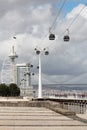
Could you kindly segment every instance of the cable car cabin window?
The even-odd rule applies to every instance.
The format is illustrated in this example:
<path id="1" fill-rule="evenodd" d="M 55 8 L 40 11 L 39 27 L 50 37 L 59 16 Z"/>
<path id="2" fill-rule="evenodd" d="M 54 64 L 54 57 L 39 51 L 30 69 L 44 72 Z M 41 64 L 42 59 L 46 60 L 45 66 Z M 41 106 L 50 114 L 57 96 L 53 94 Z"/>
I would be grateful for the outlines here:
<path id="1" fill-rule="evenodd" d="M 69 41 L 70 39 L 71 38 L 67 35 L 65 36 L 64 37 L 64 41 Z"/>
<path id="2" fill-rule="evenodd" d="M 49 40 L 55 40 L 55 35 L 54 34 L 50 34 L 49 36 Z"/>

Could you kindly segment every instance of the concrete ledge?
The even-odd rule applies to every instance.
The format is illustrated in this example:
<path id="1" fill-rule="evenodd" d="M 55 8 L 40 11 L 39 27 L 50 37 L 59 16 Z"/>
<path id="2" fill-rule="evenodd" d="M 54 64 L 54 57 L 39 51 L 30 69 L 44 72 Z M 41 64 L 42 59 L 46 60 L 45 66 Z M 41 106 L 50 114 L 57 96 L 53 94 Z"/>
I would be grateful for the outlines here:
<path id="1" fill-rule="evenodd" d="M 46 101 L 48 102 L 45 102 L 45 107 L 46 107 L 56 112 L 57 113 L 59 113 L 67 116 L 71 116 L 76 115 L 76 113 L 65 109 L 59 107 L 59 103 L 54 102 L 50 101 Z M 47 104 L 46 105 L 46 103 L 47 103 Z"/>
<path id="2" fill-rule="evenodd" d="M 8 107 L 8 106 L 15 107 L 45 107 L 54 111 L 61 114 L 68 116 L 76 115 L 76 113 L 62 108 L 60 108 L 60 106 L 58 102 L 48 101 L 39 101 L 35 100 L 37 101 L 3 101 L 5 102 L 0 101 L 0 108 L 1 106 Z"/>

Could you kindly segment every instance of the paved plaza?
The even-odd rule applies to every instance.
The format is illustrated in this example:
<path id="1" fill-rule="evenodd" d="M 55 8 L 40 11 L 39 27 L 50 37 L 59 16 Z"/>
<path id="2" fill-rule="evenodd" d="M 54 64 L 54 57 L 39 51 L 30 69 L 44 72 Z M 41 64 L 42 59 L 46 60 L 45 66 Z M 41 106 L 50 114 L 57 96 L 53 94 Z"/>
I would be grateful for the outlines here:
<path id="1" fill-rule="evenodd" d="M 64 130 L 62 129 L 67 130 L 74 130 L 72 129 L 79 130 L 87 130 L 87 124 L 81 122 L 67 117 L 60 114 L 58 114 L 48 109 L 41 107 L 42 108 L 38 107 L 0 107 L 0 130 Z"/>

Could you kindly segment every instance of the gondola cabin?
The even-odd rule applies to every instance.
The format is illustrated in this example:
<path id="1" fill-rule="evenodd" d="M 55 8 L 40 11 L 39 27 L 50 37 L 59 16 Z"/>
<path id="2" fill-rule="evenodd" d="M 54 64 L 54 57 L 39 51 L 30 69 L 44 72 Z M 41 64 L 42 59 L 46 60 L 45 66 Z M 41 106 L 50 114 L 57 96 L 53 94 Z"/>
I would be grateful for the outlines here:
<path id="1" fill-rule="evenodd" d="M 29 66 L 32 68 L 33 68 L 33 65 Z"/>
<path id="2" fill-rule="evenodd" d="M 37 69 L 39 69 L 39 66 L 37 66 Z"/>
<path id="3" fill-rule="evenodd" d="M 32 75 L 35 75 L 33 72 Z"/>
<path id="4" fill-rule="evenodd" d="M 63 39 L 65 42 L 68 42 L 70 39 L 69 35 L 65 35 Z"/>
<path id="5" fill-rule="evenodd" d="M 47 51 L 45 51 L 45 55 L 49 55 L 49 52 Z"/>
<path id="6" fill-rule="evenodd" d="M 50 34 L 49 36 L 49 40 L 55 40 L 55 35 L 54 34 Z"/>
<path id="7" fill-rule="evenodd" d="M 36 50 L 36 54 L 39 55 L 40 53 L 40 51 L 38 50 Z"/>

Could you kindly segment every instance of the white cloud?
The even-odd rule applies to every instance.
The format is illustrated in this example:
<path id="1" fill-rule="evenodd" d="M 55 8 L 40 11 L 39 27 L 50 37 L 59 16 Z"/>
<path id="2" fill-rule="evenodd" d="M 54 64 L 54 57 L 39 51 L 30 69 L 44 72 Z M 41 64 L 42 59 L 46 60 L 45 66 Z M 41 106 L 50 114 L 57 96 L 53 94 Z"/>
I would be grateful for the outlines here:
<path id="1" fill-rule="evenodd" d="M 63 37 L 66 33 L 65 31 L 69 25 L 76 16 L 81 9 L 81 8 L 85 6 L 86 5 L 81 4 L 76 7 L 70 12 L 68 13 L 66 17 L 67 17 L 63 22 L 56 24 L 56 25 L 53 31 L 56 35 L 56 40 L 51 42 L 48 38 L 49 31 L 49 27 L 52 23 L 54 18 L 53 11 L 52 1 L 48 0 L 44 1 L 45 0 L 39 0 L 36 2 L 35 0 L 29 1 L 31 0 L 18 0 L 12 1 L 14 0 L 9 0 L 8 4 L 7 5 L 2 0 L 2 4 L 1 9 L 3 15 L 1 16 L 0 17 L 1 18 L 0 23 L 0 54 L 3 58 L 6 54 L 8 56 L 10 53 L 11 47 L 14 43 L 15 44 L 15 48 L 17 53 L 18 53 L 19 57 L 16 62 L 31 62 L 36 66 L 37 64 L 38 66 L 38 58 L 35 53 L 34 48 L 37 47 L 41 49 L 43 49 L 48 46 L 47 50 L 48 49 L 50 53 L 48 57 L 43 54 L 42 57 L 42 71 L 44 76 L 43 78 L 44 82 L 51 82 L 52 78 L 56 83 L 56 81 L 61 82 L 63 82 L 70 79 L 70 80 L 75 76 L 87 71 L 86 67 L 87 57 L 86 49 L 87 47 L 86 43 L 87 25 L 87 17 L 85 12 L 87 12 L 87 7 L 83 10 L 81 14 L 78 18 L 72 25 L 69 31 L 70 31 L 70 42 L 68 43 L 64 43 L 63 38 Z M 18 38 L 15 40 L 11 38 L 15 35 Z M 34 71 L 37 73 L 36 68 L 35 66 Z M 4 6 L 5 10 L 3 8 Z M 65 32 L 64 34 L 62 33 Z"/>
<path id="2" fill-rule="evenodd" d="M 67 19 L 73 18 L 77 16 L 78 15 L 82 16 L 83 18 L 87 19 L 87 15 L 86 11 L 87 13 L 87 9 L 86 5 L 82 4 L 79 4 L 78 6 L 74 8 L 71 12 L 67 14 Z"/>

